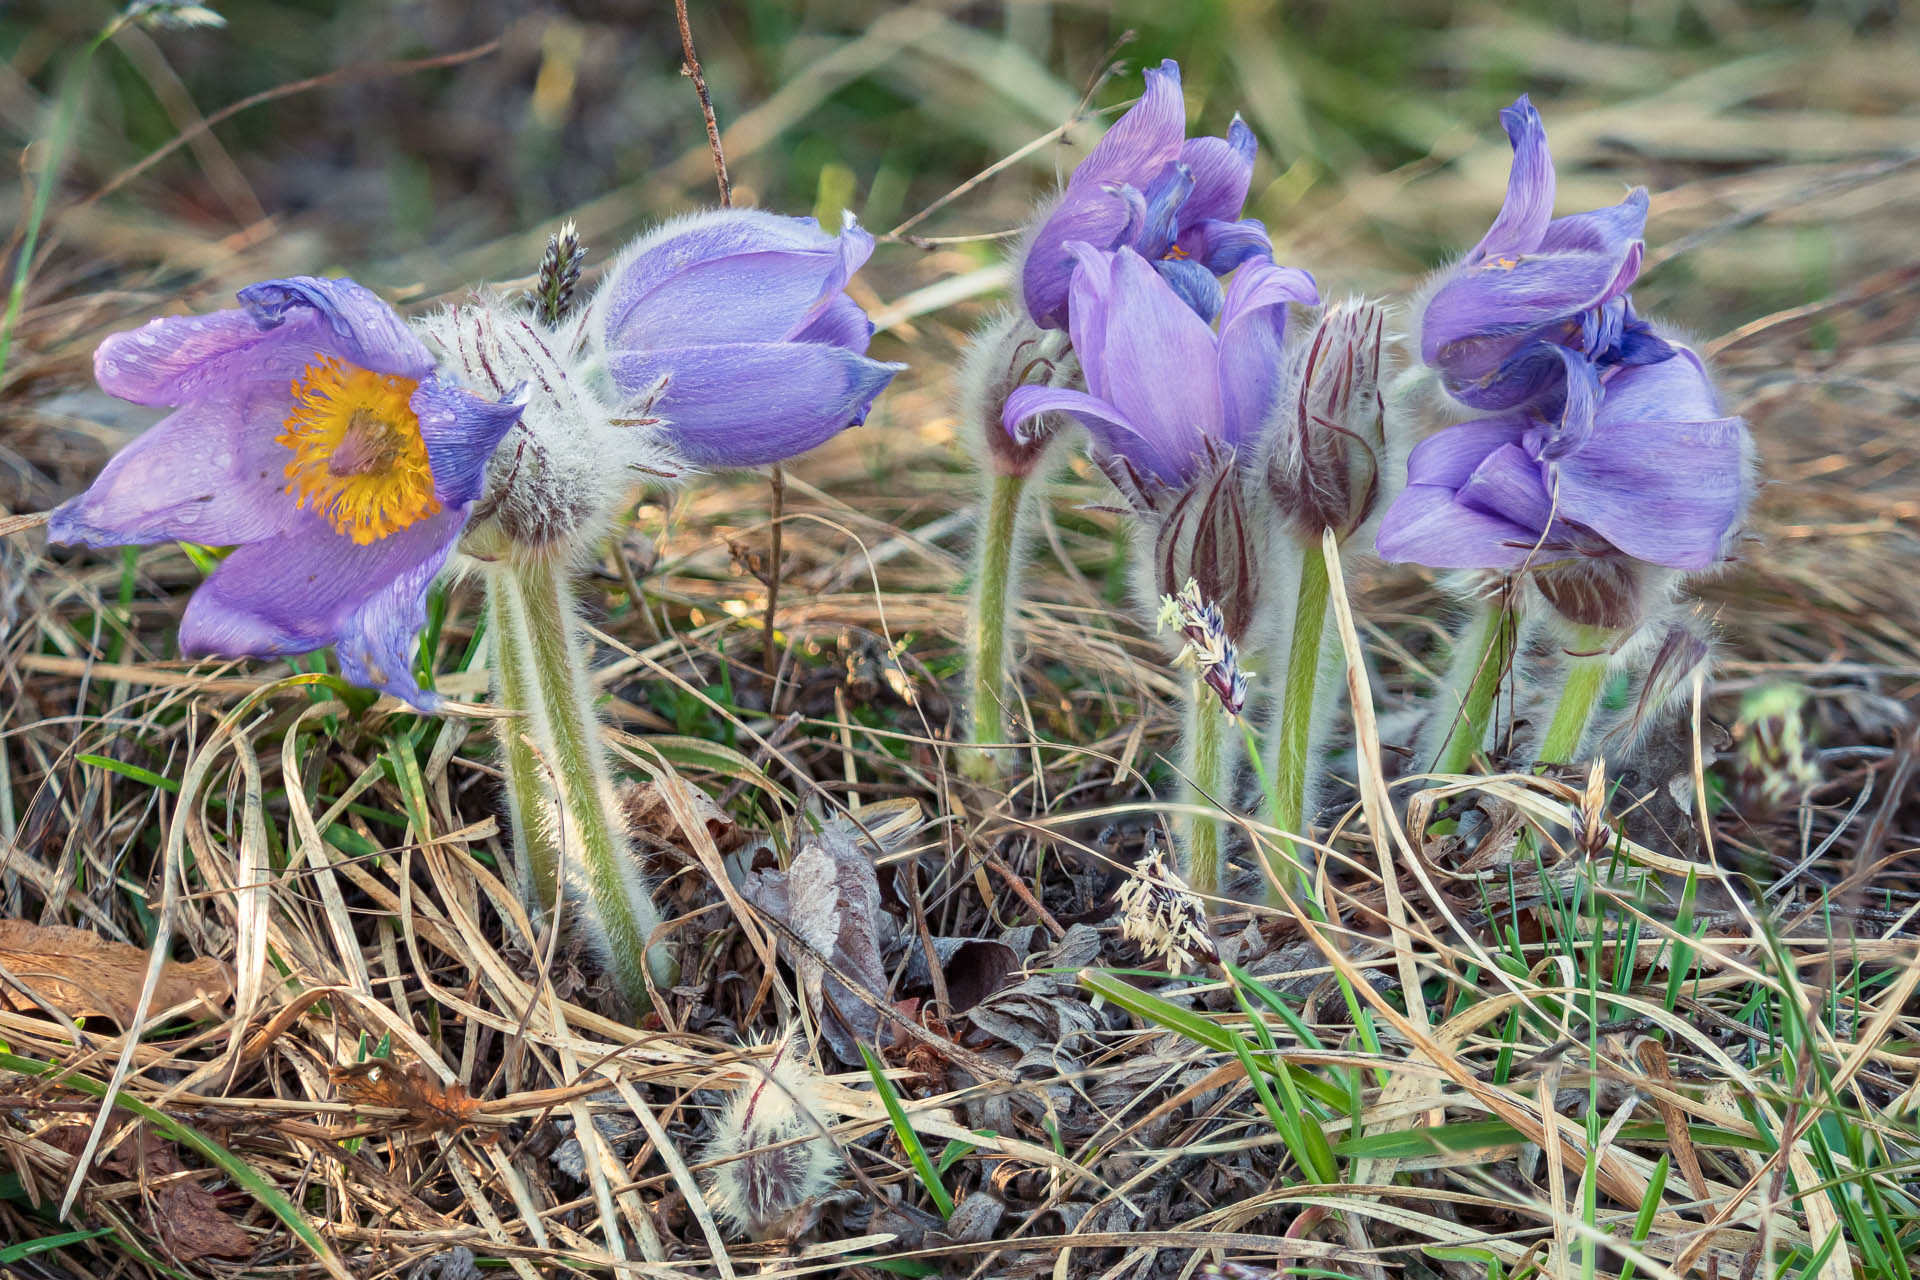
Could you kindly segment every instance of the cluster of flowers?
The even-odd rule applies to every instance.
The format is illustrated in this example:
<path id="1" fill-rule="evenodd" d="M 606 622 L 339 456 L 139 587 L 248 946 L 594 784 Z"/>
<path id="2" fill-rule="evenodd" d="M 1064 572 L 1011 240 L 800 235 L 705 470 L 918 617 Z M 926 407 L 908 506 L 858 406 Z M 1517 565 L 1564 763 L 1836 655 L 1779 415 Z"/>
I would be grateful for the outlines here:
<path id="1" fill-rule="evenodd" d="M 1515 153 L 1506 200 L 1491 229 L 1462 261 L 1438 275 L 1412 307 L 1416 361 L 1393 376 L 1385 306 L 1360 300 L 1325 307 L 1308 273 L 1278 264 L 1264 227 L 1242 214 L 1255 153 L 1251 132 L 1236 118 L 1226 138 L 1187 138 L 1177 65 L 1147 71 L 1144 95 L 1087 156 L 1028 237 L 1021 272 L 1023 313 L 998 320 L 981 347 L 1005 356 L 969 374 L 998 393 L 972 396 L 992 498 L 1018 503 L 1006 481 L 1031 474 L 1066 418 L 1084 425 L 1089 453 L 1138 515 L 1136 588 L 1145 615 L 1173 619 L 1196 675 L 1185 771 L 1195 803 L 1232 804 L 1237 770 L 1202 702 L 1236 716 L 1250 694 L 1238 654 L 1266 652 L 1263 721 L 1274 759 L 1268 801 L 1282 831 L 1306 832 L 1313 810 L 1316 747 L 1331 689 L 1321 670 L 1328 584 L 1323 547 L 1374 551 L 1383 559 L 1462 571 L 1462 595 L 1487 596 L 1489 580 L 1518 587 L 1462 633 L 1454 676 L 1428 713 L 1433 759 L 1463 769 L 1485 741 L 1490 693 L 1521 648 L 1548 651 L 1568 678 L 1564 697 L 1540 694 L 1553 723 L 1536 754 L 1570 760 L 1584 740 L 1607 665 L 1654 652 L 1642 689 L 1678 687 L 1674 664 L 1700 662 L 1706 643 L 1672 604 L 1683 581 L 1728 559 L 1753 488 L 1751 442 L 1742 420 L 1724 414 L 1702 360 L 1671 334 L 1637 316 L 1628 297 L 1641 265 L 1648 195 L 1637 189 L 1614 207 L 1554 218 L 1555 174 L 1540 116 L 1524 96 L 1501 114 Z M 1203 820 L 1189 829 L 1185 870 L 1206 891 L 1219 884 L 1218 837 Z M 1001 736 L 998 670 L 975 677 L 975 741 L 986 748 Z M 1063 328 L 1069 348 L 1035 361 L 1046 331 Z M 978 568 L 986 583 L 1011 573 L 989 555 Z M 1006 618 L 980 615 L 975 632 L 991 636 Z"/>
<path id="2" fill-rule="evenodd" d="M 844 288 L 872 251 L 872 237 L 850 222 L 834 236 L 813 221 L 752 210 L 719 210 L 668 223 L 622 254 L 585 307 L 569 306 L 581 256 L 567 233 L 549 253 L 548 298 L 482 293 L 409 324 L 353 280 L 295 277 L 243 288 L 238 309 L 161 319 L 107 339 L 96 352 L 96 378 L 108 393 L 174 411 L 114 458 L 92 486 L 51 513 L 53 541 L 99 547 L 181 540 L 234 549 L 192 597 L 180 628 L 185 655 L 260 656 L 302 653 L 334 644 L 346 678 L 433 711 L 441 700 L 415 680 L 414 646 L 425 619 L 427 588 L 458 547 L 489 560 L 506 544 L 542 552 L 591 553 L 641 480 L 789 459 L 861 420 L 899 367 L 866 357 L 872 325 Z"/>
<path id="3" fill-rule="evenodd" d="M 1320 739 L 1337 686 L 1324 670 L 1331 566 L 1350 553 L 1462 571 L 1461 595 L 1479 602 L 1428 715 L 1430 762 L 1456 773 L 1484 746 L 1493 694 L 1521 651 L 1560 676 L 1540 682 L 1541 760 L 1572 760 L 1587 740 L 1603 676 L 1632 665 L 1642 712 L 1705 658 L 1708 641 L 1674 603 L 1685 580 L 1728 559 L 1755 483 L 1745 423 L 1724 413 L 1699 355 L 1632 309 L 1649 198 L 1639 189 L 1611 208 L 1554 218 L 1555 175 L 1541 118 L 1524 96 L 1501 115 L 1515 154 L 1504 205 L 1485 237 L 1413 303 L 1414 360 L 1395 374 L 1387 306 L 1359 299 L 1326 306 L 1309 273 L 1279 263 L 1263 224 L 1243 215 L 1256 156 L 1253 134 L 1237 117 L 1225 137 L 1187 137 L 1179 66 L 1165 61 L 1029 230 L 1019 260 L 1019 305 L 983 329 L 962 371 L 963 412 L 974 421 L 987 488 L 975 598 L 971 773 L 994 776 L 1026 484 L 1073 423 L 1138 522 L 1136 587 L 1143 619 L 1171 621 L 1193 672 L 1185 771 L 1191 814 L 1236 805 L 1242 776 L 1229 725 L 1248 711 L 1266 736 L 1273 824 L 1304 841 L 1312 827 Z M 96 546 L 181 540 L 234 548 L 189 602 L 179 638 L 185 654 L 276 655 L 335 645 L 344 676 L 432 711 L 441 699 L 415 677 L 428 585 L 457 552 L 487 575 L 496 699 L 525 718 L 502 736 L 509 805 L 529 903 L 553 910 L 565 878 L 633 1003 L 644 1004 L 657 917 L 625 844 L 565 574 L 599 547 L 638 482 L 789 459 L 861 420 L 899 367 L 866 356 L 873 325 L 845 290 L 874 244 L 851 220 L 834 235 L 809 220 L 725 208 L 666 224 L 619 255 L 585 305 L 572 304 L 583 252 L 569 230 L 556 237 L 531 294 L 482 291 L 409 324 L 353 281 L 295 277 L 241 290 L 239 310 L 161 319 L 100 346 L 96 374 L 113 395 L 175 409 L 49 520 L 54 540 Z M 1202 893 L 1221 889 L 1224 860 L 1217 823 L 1197 816 L 1185 828 L 1183 871 Z"/>

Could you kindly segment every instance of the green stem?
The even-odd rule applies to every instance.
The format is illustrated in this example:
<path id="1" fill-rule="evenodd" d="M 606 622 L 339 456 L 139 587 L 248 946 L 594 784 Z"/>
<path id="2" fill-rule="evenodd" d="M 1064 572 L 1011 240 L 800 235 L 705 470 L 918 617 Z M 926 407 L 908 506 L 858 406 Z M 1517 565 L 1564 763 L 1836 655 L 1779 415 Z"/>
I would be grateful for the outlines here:
<path id="1" fill-rule="evenodd" d="M 979 546 L 979 556 L 974 584 L 970 694 L 970 740 L 977 748 L 1006 742 L 1004 693 L 1009 611 L 1018 515 L 1027 476 L 995 473 L 991 476 Z M 993 751 L 976 749 L 962 755 L 963 772 L 977 781 L 992 781 L 1000 771 Z"/>
<path id="2" fill-rule="evenodd" d="M 1447 729 L 1433 768 L 1438 774 L 1466 774 L 1483 743 L 1499 688 L 1513 658 L 1518 621 L 1510 608 L 1482 602 L 1475 607 L 1477 611 L 1457 643 L 1445 688 L 1432 713 L 1445 719 Z"/>
<path id="3" fill-rule="evenodd" d="M 522 550 L 492 575 L 492 608 L 501 631 L 496 646 L 500 695 L 510 708 L 525 713 L 510 734 L 504 758 L 516 836 L 520 836 L 535 897 L 544 905 L 557 900 L 563 873 L 569 888 L 577 884 L 585 899 L 577 916 L 603 948 L 620 994 L 636 1012 L 651 1006 L 645 977 L 650 964 L 657 983 L 670 980 L 671 963 L 662 949 L 648 957 L 647 941 L 660 922 L 629 848 L 608 762 L 598 735 L 584 648 L 576 634 L 565 558 Z"/>
<path id="4" fill-rule="evenodd" d="M 523 621 L 524 608 L 513 601 L 515 586 L 508 572 L 495 574 L 488 593 L 489 625 L 493 653 L 495 701 L 501 706 L 524 714 L 501 722 L 502 767 L 508 792 L 511 833 L 519 857 L 521 885 L 529 907 L 550 915 L 555 907 L 561 864 L 557 818 L 543 765 L 531 743 L 548 737 L 544 725 L 537 723 L 542 703 L 530 655 L 530 640 Z"/>
<path id="5" fill-rule="evenodd" d="M 1569 764 L 1575 762 L 1596 702 L 1604 685 L 1611 655 L 1612 633 L 1604 628 L 1583 625 L 1575 630 L 1563 688 L 1541 751 L 1541 762 L 1551 764 Z"/>
<path id="6" fill-rule="evenodd" d="M 1191 806 L 1217 806 L 1227 795 L 1232 783 L 1225 743 L 1228 717 L 1216 694 L 1203 681 L 1193 680 L 1189 691 L 1182 802 Z M 1195 813 L 1186 819 L 1186 855 L 1182 872 L 1193 890 L 1210 897 L 1219 894 L 1223 876 L 1223 830 L 1219 819 Z"/>
<path id="7" fill-rule="evenodd" d="M 1329 576 L 1324 556 L 1311 546 L 1303 556 L 1278 727 L 1278 753 L 1274 783 L 1274 819 L 1284 838 L 1272 854 L 1275 871 L 1290 889 L 1298 884 L 1304 852 L 1285 835 L 1308 835 L 1305 809 L 1312 727 L 1329 595 Z"/>

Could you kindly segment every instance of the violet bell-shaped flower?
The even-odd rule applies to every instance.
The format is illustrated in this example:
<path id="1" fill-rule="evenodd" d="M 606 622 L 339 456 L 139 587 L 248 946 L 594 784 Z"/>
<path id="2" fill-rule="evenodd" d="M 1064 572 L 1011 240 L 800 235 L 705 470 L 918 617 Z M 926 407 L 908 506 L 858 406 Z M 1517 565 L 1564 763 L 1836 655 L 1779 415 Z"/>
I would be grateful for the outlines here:
<path id="1" fill-rule="evenodd" d="M 302 653 L 334 644 L 345 677 L 431 711 L 440 699 L 418 688 L 411 671 L 413 646 L 425 620 L 427 588 L 454 548 L 481 488 L 488 458 L 522 411 L 518 395 L 486 400 L 444 380 L 427 350 L 386 304 L 353 280 L 298 277 L 258 283 L 239 292 L 240 309 L 164 319 L 106 338 L 94 357 L 101 388 L 130 402 L 175 409 L 116 456 L 89 489 L 54 510 L 47 525 L 51 541 L 97 547 L 183 541 L 236 548 L 188 601 L 180 629 L 180 650 L 189 655 L 262 656 Z"/>
<path id="2" fill-rule="evenodd" d="M 1239 217 L 1250 185 L 1256 144 L 1252 131 L 1236 115 L 1226 137 L 1185 138 L 1185 111 L 1178 64 L 1170 59 L 1145 73 L 1145 90 L 1140 100 L 1118 119 L 1072 173 L 1062 197 L 1028 241 L 1021 271 L 1022 293 L 1029 314 L 1042 328 L 1067 328 L 1075 263 L 1070 245 L 1082 241 L 1099 249 L 1130 248 L 1149 261 L 1200 316 L 1211 321 L 1223 301 L 1218 279 L 1252 258 L 1271 258 L 1271 247 L 1261 222 Z"/>
<path id="3" fill-rule="evenodd" d="M 873 249 L 873 237 L 848 219 L 838 235 L 826 234 L 811 217 L 788 217 L 753 209 L 717 209 L 670 221 L 634 243 L 611 268 L 590 306 L 591 332 L 619 398 L 665 420 L 665 443 L 682 462 L 692 467 L 748 467 L 779 462 L 815 448 L 843 429 L 863 423 L 874 399 L 903 366 L 866 357 L 874 325 L 844 290 Z"/>
<path id="4" fill-rule="evenodd" d="M 1462 262 L 1441 276 L 1421 310 L 1420 359 L 1438 369 L 1448 393 L 1471 408 L 1502 411 L 1557 392 L 1564 367 L 1548 348 L 1557 345 L 1582 353 L 1601 366 L 1656 363 L 1669 357 L 1673 350 L 1634 315 L 1626 294 L 1639 273 L 1649 197 L 1638 187 L 1616 206 L 1553 219 L 1556 176 L 1541 117 L 1525 95 L 1500 113 L 1514 153 L 1505 200 L 1493 226 Z"/>
<path id="5" fill-rule="evenodd" d="M 1752 441 L 1743 418 L 1724 415 L 1705 367 L 1690 349 L 1674 343 L 1674 357 L 1655 365 L 1620 364 L 1599 370 L 1583 357 L 1556 346 L 1567 390 L 1557 418 L 1530 407 L 1445 428 L 1414 448 L 1408 459 L 1408 485 L 1385 514 L 1375 544 L 1383 560 L 1447 568 L 1555 570 L 1567 565 L 1611 565 L 1631 577 L 1636 564 L 1698 573 L 1726 559 L 1754 490 Z M 1638 613 L 1631 592 L 1588 602 L 1568 613 L 1576 621 L 1619 627 Z"/>
<path id="6" fill-rule="evenodd" d="M 1031 420 L 1052 412 L 1068 414 L 1086 426 L 1093 439 L 1093 457 L 1133 506 L 1156 529 L 1154 598 L 1177 594 L 1190 576 L 1223 612 L 1229 638 L 1240 640 L 1253 613 L 1259 577 L 1248 522 L 1247 464 L 1258 454 L 1261 434 L 1277 417 L 1285 376 L 1284 345 L 1289 303 L 1317 303 L 1318 294 L 1308 273 L 1257 259 L 1244 265 L 1229 283 L 1215 334 L 1146 259 L 1128 247 L 1105 253 L 1079 241 L 1069 247 L 1075 258 L 1069 332 L 1088 390 L 1027 385 L 1016 388 L 1007 400 L 1002 423 L 1017 439 Z"/>

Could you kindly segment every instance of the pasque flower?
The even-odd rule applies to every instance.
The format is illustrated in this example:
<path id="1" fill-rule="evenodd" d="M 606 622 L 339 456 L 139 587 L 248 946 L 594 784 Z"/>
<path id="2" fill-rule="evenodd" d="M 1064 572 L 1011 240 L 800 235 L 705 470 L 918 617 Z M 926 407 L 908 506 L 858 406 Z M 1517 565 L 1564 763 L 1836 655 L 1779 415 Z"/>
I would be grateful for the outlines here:
<path id="1" fill-rule="evenodd" d="M 1439 568 L 1552 569 L 1565 565 L 1632 562 L 1689 571 L 1707 570 L 1726 556 L 1752 492 L 1752 443 L 1743 419 L 1724 415 L 1706 370 L 1692 350 L 1672 343 L 1673 357 L 1658 364 L 1596 367 L 1586 358 L 1556 346 L 1550 349 L 1562 366 L 1566 391 L 1555 414 L 1529 407 L 1449 427 L 1417 445 L 1408 459 L 1408 487 L 1388 510 L 1376 539 L 1381 557 Z M 1626 619 L 1576 618 L 1596 625 L 1623 626 Z"/>
<path id="2" fill-rule="evenodd" d="M 1094 440 L 1093 456 L 1139 512 L 1153 516 L 1160 534 L 1153 597 L 1178 594 L 1189 576 L 1223 612 L 1232 639 L 1244 634 L 1258 580 L 1248 533 L 1244 476 L 1265 428 L 1273 421 L 1284 390 L 1287 305 L 1319 301 L 1312 279 L 1305 271 L 1256 260 L 1246 263 L 1230 281 L 1215 333 L 1151 264 L 1131 247 L 1105 253 L 1076 241 L 1069 331 L 1088 389 L 1020 386 L 1007 399 L 1002 422 L 1017 438 L 1030 420 L 1050 412 L 1066 413 L 1085 425 Z"/>
<path id="3" fill-rule="evenodd" d="M 813 218 L 784 216 L 753 209 L 717 209 L 671 221 L 635 242 L 616 262 L 589 307 L 592 335 L 619 398 L 665 418 L 667 444 L 688 466 L 745 467 L 778 462 L 804 452 L 864 420 L 875 397 L 904 365 L 874 361 L 865 355 L 874 326 L 844 289 L 873 249 L 873 238 L 849 219 L 837 235 L 828 235 Z"/>
<path id="4" fill-rule="evenodd" d="M 1131 248 L 1152 264 L 1195 311 L 1211 321 L 1222 301 L 1218 278 L 1251 258 L 1271 258 L 1271 247 L 1261 222 L 1239 218 L 1251 180 L 1256 144 L 1251 130 L 1236 116 L 1226 138 L 1185 138 L 1185 113 L 1178 63 L 1169 60 L 1146 72 L 1144 96 L 1114 124 L 1071 175 L 1061 199 L 1028 242 L 1022 270 L 1022 291 L 1029 314 L 1044 328 L 1067 327 L 1076 241 L 1101 249 Z"/>
<path id="5" fill-rule="evenodd" d="M 419 689 L 411 673 L 412 648 L 425 617 L 425 591 L 453 549 L 481 487 L 487 460 L 522 411 L 517 395 L 485 400 L 443 379 L 427 350 L 388 306 L 352 280 L 298 277 L 255 284 L 238 293 L 243 307 L 200 316 L 161 318 L 103 341 L 94 359 L 100 387 L 124 400 L 176 409 L 112 460 L 91 487 L 53 512 L 48 531 L 53 541 L 98 547 L 180 540 L 236 548 L 190 599 L 179 632 L 183 653 L 234 656 L 292 655 L 334 643 L 346 678 L 431 710 L 439 699 Z"/>
<path id="6" fill-rule="evenodd" d="M 1268 463 L 1267 480 L 1276 503 L 1302 538 L 1316 541 L 1321 530 L 1331 528 L 1342 542 L 1370 518 L 1381 499 L 1391 450 L 1382 392 L 1385 308 L 1377 303 L 1350 301 L 1328 309 L 1305 340 Z"/>
<path id="7" fill-rule="evenodd" d="M 1438 279 L 1421 312 L 1420 359 L 1439 370 L 1447 391 L 1467 406 L 1483 410 L 1508 409 L 1556 392 L 1564 367 L 1549 348 L 1560 346 L 1588 355 L 1598 365 L 1655 363 L 1671 355 L 1671 349 L 1634 315 L 1626 294 L 1640 271 L 1648 197 L 1638 188 L 1615 206 L 1559 218 L 1551 216 L 1557 181 L 1541 116 L 1524 95 L 1500 114 L 1514 152 L 1505 201 L 1493 225 L 1463 261 Z"/>

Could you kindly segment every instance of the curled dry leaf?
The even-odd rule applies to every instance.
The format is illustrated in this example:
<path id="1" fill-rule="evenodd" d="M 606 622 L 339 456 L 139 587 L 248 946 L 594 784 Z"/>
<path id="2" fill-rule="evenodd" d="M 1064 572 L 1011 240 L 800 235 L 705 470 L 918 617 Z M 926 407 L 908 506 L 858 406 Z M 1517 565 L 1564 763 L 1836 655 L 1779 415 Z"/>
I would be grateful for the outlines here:
<path id="1" fill-rule="evenodd" d="M 874 1001 L 885 1000 L 888 983 L 881 957 L 880 892 L 873 864 L 874 849 L 868 834 L 885 848 L 919 828 L 917 802 L 910 816 L 889 806 L 874 806 L 855 815 L 858 821 L 837 817 L 822 823 L 818 832 L 803 835 L 788 871 L 764 870 L 750 874 L 742 890 L 750 902 L 791 928 L 808 945 L 805 950 L 780 937 L 780 951 L 795 968 L 804 995 L 815 1014 L 824 1040 L 838 1059 L 851 1066 L 861 1063 L 860 1046 L 879 1041 L 879 1017 L 870 1001 L 856 992 L 854 983 Z"/>
<path id="2" fill-rule="evenodd" d="M 401 1127 L 430 1131 L 453 1131 L 473 1124 L 481 1102 L 471 1097 L 459 1080 L 443 1085 L 429 1067 L 418 1061 L 396 1062 L 390 1059 L 378 1058 L 329 1070 L 329 1077 L 345 1100 L 360 1105 L 390 1108 L 405 1112 Z"/>
<path id="3" fill-rule="evenodd" d="M 150 954 L 138 947 L 105 939 L 87 930 L 63 926 L 43 926 L 20 920 L 0 920 L 0 968 L 71 1017 L 106 1016 L 125 1029 L 132 1021 L 146 977 Z M 190 961 L 168 961 L 163 967 L 149 1008 L 150 1014 L 184 1004 L 199 1004 L 197 1012 L 216 1017 L 233 996 L 234 984 L 231 968 L 220 960 L 204 957 Z M 0 982 L 0 1006 L 28 1013 L 39 1006 L 11 984 Z"/>
<path id="4" fill-rule="evenodd" d="M 630 835 L 643 846 L 677 848 L 692 854 L 689 842 L 670 802 L 657 782 L 633 783 L 620 789 L 620 801 Z M 695 817 L 704 824 L 718 851 L 723 855 L 742 847 L 749 835 L 702 790 L 687 784 L 681 789 L 691 805 Z"/>

